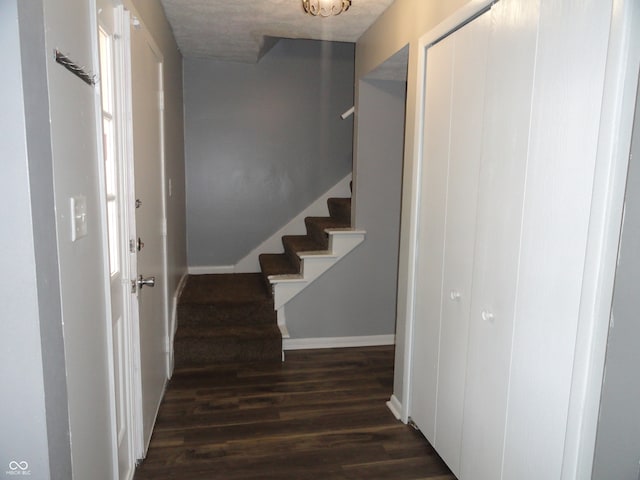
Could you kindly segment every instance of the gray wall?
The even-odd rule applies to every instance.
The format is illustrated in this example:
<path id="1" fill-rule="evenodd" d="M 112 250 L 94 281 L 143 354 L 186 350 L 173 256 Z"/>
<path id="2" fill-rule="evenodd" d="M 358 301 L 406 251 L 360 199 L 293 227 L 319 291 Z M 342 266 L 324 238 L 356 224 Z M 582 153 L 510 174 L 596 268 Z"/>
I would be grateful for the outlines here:
<path id="1" fill-rule="evenodd" d="M 60 285 L 59 279 L 54 200 L 53 173 L 46 68 L 47 51 L 45 47 L 43 5 L 40 1 L 20 1 L 18 7 L 19 11 L 27 144 L 29 162 L 31 205 L 36 265 L 36 280 L 38 288 L 38 298 L 45 392 L 45 397 L 51 478 L 71 478 L 71 454 L 68 411 Z"/>
<path id="2" fill-rule="evenodd" d="M 285 306 L 287 323 L 292 338 L 305 338 L 386 335 L 395 333 L 396 298 L 404 132 L 405 98 L 405 83 L 389 81 L 361 82 L 357 119 L 358 130 L 356 168 L 354 175 L 354 199 L 357 206 L 355 225 L 367 232 L 364 242 Z"/>
<path id="3" fill-rule="evenodd" d="M 0 90 L 2 97 L 0 113 L 0 150 L 2 154 L 0 181 L 0 249 L 0 290 L 2 297 L 2 318 L 0 322 L 0 403 L 2 410 L 0 417 L 0 477 L 4 478 L 11 462 L 28 462 L 31 478 L 50 479 L 44 392 L 45 388 L 40 339 L 40 321 L 30 194 L 28 156 L 26 147 L 25 120 L 20 53 L 17 0 L 0 2 L 0 43 L 3 47 L 4 74 L 0 76 Z"/>
<path id="4" fill-rule="evenodd" d="M 186 147 L 188 258 L 189 266 L 212 266 L 233 265 L 351 171 L 352 163 L 352 119 L 342 121 L 339 115 L 353 105 L 354 44 L 320 42 L 304 40 L 282 40 L 257 64 L 243 64 L 186 58 L 184 66 L 185 132 Z"/>
<path id="5" fill-rule="evenodd" d="M 611 322 L 608 341 L 593 471 L 592 480 L 614 479 L 619 480 L 640 480 L 640 358 L 640 324 L 638 317 L 640 310 L 640 298 L 637 293 L 640 280 L 640 191 L 640 99 L 638 96 L 632 145 L 632 158 L 629 169 L 625 202 L 625 211 L 615 283 Z"/>
<path id="6" fill-rule="evenodd" d="M 0 180 L 0 266 L 4 274 L 0 287 L 3 309 L 0 333 L 0 399 L 4 414 L 0 416 L 0 474 L 3 478 L 11 460 L 29 462 L 30 478 L 62 480 L 92 478 L 99 480 L 113 479 L 113 460 L 108 338 L 104 232 L 100 220 L 99 164 L 95 128 L 95 90 L 55 63 L 50 52 L 57 47 L 95 72 L 91 2 L 65 0 L 53 6 L 41 0 L 0 1 L 0 38 L 7 70 L 0 80 L 2 96 L 0 149 L 3 153 Z M 164 80 L 168 130 L 166 141 L 168 178 L 174 179 L 172 196 L 168 201 L 169 268 L 175 285 L 186 269 L 186 253 L 181 65 L 181 59 L 160 4 L 145 4 L 143 19 L 151 25 L 168 67 Z M 82 194 L 87 198 L 89 228 L 87 236 L 73 243 L 70 238 L 69 197 Z"/>
<path id="7" fill-rule="evenodd" d="M 95 90 L 56 63 L 50 52 L 57 48 L 66 53 L 75 61 L 95 71 L 92 43 L 94 32 L 90 3 L 76 0 L 62 0 L 54 3 L 44 1 L 45 54 L 47 75 L 56 230 L 64 339 L 64 345 L 73 477 L 104 479 L 113 477 L 113 462 L 109 359 L 111 354 L 107 329 L 107 277 L 105 255 L 105 232 L 102 228 L 99 181 L 99 170 L 102 166 L 97 151 Z M 87 201 L 88 235 L 74 242 L 71 240 L 70 197 L 84 195 Z"/>

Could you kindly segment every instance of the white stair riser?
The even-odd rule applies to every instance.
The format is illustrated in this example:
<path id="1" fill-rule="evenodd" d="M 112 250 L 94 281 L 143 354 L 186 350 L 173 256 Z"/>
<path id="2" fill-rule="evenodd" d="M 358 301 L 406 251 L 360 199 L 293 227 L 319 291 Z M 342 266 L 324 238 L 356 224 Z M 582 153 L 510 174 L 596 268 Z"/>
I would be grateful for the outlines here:
<path id="1" fill-rule="evenodd" d="M 274 299 L 274 306 L 276 310 L 280 309 L 301 291 L 309 284 L 305 281 L 292 282 L 287 280 L 287 282 L 273 283 Z"/>
<path id="2" fill-rule="evenodd" d="M 301 273 L 304 279 L 308 283 L 310 283 L 334 265 L 339 259 L 338 257 L 328 256 L 319 257 L 315 256 L 313 257 L 304 257 L 301 261 Z"/>
<path id="3" fill-rule="evenodd" d="M 347 254 L 363 241 L 365 233 L 360 231 L 356 232 L 329 232 L 329 249 L 335 256 L 341 257 Z"/>

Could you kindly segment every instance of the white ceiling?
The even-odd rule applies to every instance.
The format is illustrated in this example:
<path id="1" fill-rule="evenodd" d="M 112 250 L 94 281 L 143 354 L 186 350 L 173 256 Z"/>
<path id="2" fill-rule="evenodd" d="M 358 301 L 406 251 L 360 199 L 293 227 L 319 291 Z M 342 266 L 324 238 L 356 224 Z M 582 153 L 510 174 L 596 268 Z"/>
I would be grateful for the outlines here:
<path id="1" fill-rule="evenodd" d="M 351 42 L 355 42 L 377 18 L 392 4 L 394 0 L 353 0 L 351 8 L 338 16 L 326 18 L 314 17 L 304 12 L 301 0 L 161 0 L 182 54 L 186 57 L 201 57 L 250 63 L 255 63 L 274 43 L 273 38 L 297 38 Z"/>

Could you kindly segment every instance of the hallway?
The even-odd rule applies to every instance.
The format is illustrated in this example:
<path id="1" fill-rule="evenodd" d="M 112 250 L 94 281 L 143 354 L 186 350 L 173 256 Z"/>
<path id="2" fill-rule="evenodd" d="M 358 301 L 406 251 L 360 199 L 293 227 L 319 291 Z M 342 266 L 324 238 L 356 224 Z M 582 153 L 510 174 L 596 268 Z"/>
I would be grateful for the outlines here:
<path id="1" fill-rule="evenodd" d="M 287 362 L 261 366 L 221 366 L 215 369 L 175 371 L 161 406 L 147 457 L 137 469 L 135 480 L 180 478 L 207 479 L 408 479 L 456 480 L 444 464 L 420 434 L 396 420 L 385 406 L 392 388 L 393 372 L 393 347 L 369 347 L 363 348 L 312 350 L 286 352 Z"/>

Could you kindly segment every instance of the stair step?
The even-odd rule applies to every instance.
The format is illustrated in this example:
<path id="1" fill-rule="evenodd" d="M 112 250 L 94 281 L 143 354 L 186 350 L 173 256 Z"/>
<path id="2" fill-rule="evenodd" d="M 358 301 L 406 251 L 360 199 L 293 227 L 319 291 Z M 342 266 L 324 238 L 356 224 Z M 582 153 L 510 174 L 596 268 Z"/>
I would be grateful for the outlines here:
<path id="1" fill-rule="evenodd" d="M 189 277 L 186 284 L 177 307 L 178 324 L 182 326 L 193 325 L 242 325 L 275 323 L 276 319 L 273 309 L 273 298 L 271 294 L 271 288 L 265 289 L 261 274 L 247 274 L 194 275 Z"/>
<path id="2" fill-rule="evenodd" d="M 175 363 L 176 369 L 211 365 L 225 363 L 268 362 L 280 362 L 282 358 L 282 343 L 280 330 L 276 324 L 270 325 L 233 326 L 217 327 L 179 327 L 174 341 Z"/>
<path id="3" fill-rule="evenodd" d="M 325 231 L 325 229 L 332 228 L 348 228 L 350 224 L 331 217 L 305 217 L 305 224 L 307 229 L 308 235 L 312 237 L 318 244 L 322 245 L 322 249 L 327 249 L 329 236 Z"/>
<path id="4" fill-rule="evenodd" d="M 265 288 L 262 274 L 258 273 L 240 274 L 195 275 L 189 276 L 178 303 L 178 328 L 174 341 L 174 356 L 176 368 L 206 367 L 222 363 L 245 363 L 250 362 L 281 361 L 282 339 L 277 319 L 271 287 Z"/>
<path id="5" fill-rule="evenodd" d="M 273 298 L 268 300 L 259 302 L 235 303 L 197 304 L 180 304 L 177 309 L 178 323 L 181 326 L 223 326 L 265 324 L 271 324 L 278 321 L 274 310 Z M 260 288 L 265 288 L 262 283 Z"/>
<path id="6" fill-rule="evenodd" d="M 298 273 L 300 270 L 301 261 L 298 255 L 299 252 L 312 251 L 317 251 L 326 250 L 326 248 L 320 243 L 316 241 L 309 235 L 290 235 L 282 237 L 282 242 L 285 250 L 285 254 L 289 257 L 289 259 L 297 268 Z"/>
<path id="7" fill-rule="evenodd" d="M 183 290 L 178 305 L 197 304 L 229 304 L 268 300 L 271 298 L 271 291 L 262 288 L 262 278 L 260 273 L 248 273 L 244 274 L 221 274 L 199 275 L 190 275 Z"/>
<path id="8" fill-rule="evenodd" d="M 350 227 L 351 221 L 351 198 L 328 198 L 327 203 L 329 210 L 330 216 L 342 222 L 346 222 Z"/>
<path id="9" fill-rule="evenodd" d="M 269 276 L 274 275 L 291 275 L 299 273 L 299 268 L 290 261 L 289 256 L 283 253 L 284 254 L 259 254 L 259 262 L 262 273 L 262 278 L 270 291 L 272 288 Z"/>

